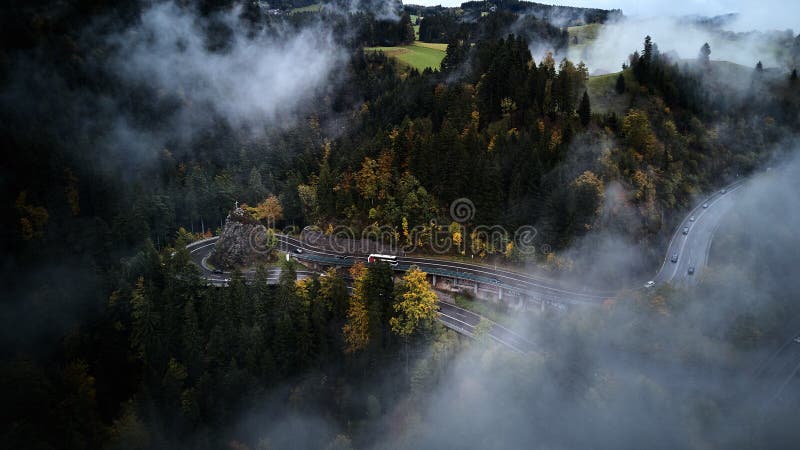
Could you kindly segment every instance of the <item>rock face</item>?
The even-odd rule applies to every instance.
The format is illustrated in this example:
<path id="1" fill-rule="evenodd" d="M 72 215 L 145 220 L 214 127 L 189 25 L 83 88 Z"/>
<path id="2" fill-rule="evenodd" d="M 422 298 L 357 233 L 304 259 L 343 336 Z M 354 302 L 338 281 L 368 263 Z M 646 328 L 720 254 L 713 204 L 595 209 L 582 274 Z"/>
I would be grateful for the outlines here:
<path id="1" fill-rule="evenodd" d="M 258 222 L 246 214 L 241 208 L 237 207 L 227 217 L 221 235 L 209 260 L 216 267 L 222 269 L 232 269 L 236 267 L 244 267 L 253 265 L 267 256 L 264 252 L 256 249 L 253 240 L 254 236 L 258 236 L 260 226 Z"/>

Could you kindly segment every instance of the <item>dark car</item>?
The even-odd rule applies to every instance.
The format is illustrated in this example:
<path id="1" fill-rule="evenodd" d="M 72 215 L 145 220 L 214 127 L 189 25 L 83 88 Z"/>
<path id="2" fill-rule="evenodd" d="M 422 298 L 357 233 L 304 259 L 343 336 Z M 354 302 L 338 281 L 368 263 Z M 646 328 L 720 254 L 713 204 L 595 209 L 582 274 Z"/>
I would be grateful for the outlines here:
<path id="1" fill-rule="evenodd" d="M 678 260 L 678 254 L 676 253 L 674 254 L 673 254 L 670 260 L 672 263 L 676 263 Z"/>
<path id="2" fill-rule="evenodd" d="M 213 269 L 212 272 L 213 274 L 222 275 L 223 273 L 223 271 L 219 269 Z"/>
<path id="3" fill-rule="evenodd" d="M 683 236 L 684 235 L 688 235 L 689 231 L 689 227 L 684 227 L 682 231 Z"/>
<path id="4" fill-rule="evenodd" d="M 693 275 L 695 271 L 695 270 L 694 266 L 690 266 L 689 268 L 688 266 L 688 270 L 687 272 L 689 275 Z"/>

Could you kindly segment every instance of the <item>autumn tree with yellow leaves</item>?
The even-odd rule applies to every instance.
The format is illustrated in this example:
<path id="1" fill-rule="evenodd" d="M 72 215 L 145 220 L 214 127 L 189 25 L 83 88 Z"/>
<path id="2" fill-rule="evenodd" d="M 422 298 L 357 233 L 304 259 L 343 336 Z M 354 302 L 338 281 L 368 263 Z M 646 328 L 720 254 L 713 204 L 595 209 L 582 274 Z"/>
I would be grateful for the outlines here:
<path id="1" fill-rule="evenodd" d="M 353 353 L 363 349 L 369 344 L 369 323 L 366 304 L 365 293 L 365 285 L 366 269 L 363 264 L 358 263 L 351 268 L 350 273 L 353 279 L 353 290 L 350 299 L 347 311 L 347 321 L 343 328 L 347 353 Z"/>
<path id="2" fill-rule="evenodd" d="M 271 225 L 283 218 L 283 208 L 279 200 L 275 195 L 271 195 L 256 206 L 248 209 L 252 217 L 258 220 L 265 220 Z"/>
<path id="3" fill-rule="evenodd" d="M 404 276 L 399 286 L 394 307 L 395 315 L 389 320 L 393 333 L 405 338 L 412 336 L 419 331 L 431 328 L 437 319 L 437 305 L 438 299 L 426 278 L 427 274 L 416 267 L 412 267 Z"/>

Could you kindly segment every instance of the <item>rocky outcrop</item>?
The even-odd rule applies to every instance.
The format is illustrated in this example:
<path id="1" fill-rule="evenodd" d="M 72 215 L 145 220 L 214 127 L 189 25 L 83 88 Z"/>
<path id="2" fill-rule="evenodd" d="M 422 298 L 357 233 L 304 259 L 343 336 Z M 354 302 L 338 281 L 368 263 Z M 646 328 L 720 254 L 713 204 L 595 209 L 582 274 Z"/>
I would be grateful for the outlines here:
<path id="1" fill-rule="evenodd" d="M 219 269 L 229 269 L 252 266 L 261 261 L 265 260 L 268 255 L 260 247 L 257 237 L 263 234 L 261 225 L 245 213 L 243 209 L 236 207 L 227 217 L 221 235 L 215 246 L 214 253 L 209 257 L 209 262 Z"/>

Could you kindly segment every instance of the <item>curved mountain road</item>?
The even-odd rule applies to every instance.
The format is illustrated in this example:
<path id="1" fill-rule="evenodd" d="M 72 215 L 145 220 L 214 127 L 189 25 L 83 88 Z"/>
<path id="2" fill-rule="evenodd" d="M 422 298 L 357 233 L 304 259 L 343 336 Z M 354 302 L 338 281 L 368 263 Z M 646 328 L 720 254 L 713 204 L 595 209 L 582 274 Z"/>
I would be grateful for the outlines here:
<path id="1" fill-rule="evenodd" d="M 664 283 L 679 284 L 695 284 L 708 261 L 708 254 L 713 236 L 726 212 L 733 206 L 736 194 L 745 184 L 743 180 L 727 186 L 698 203 L 678 226 L 668 246 L 664 261 L 658 272 L 647 286 L 638 285 L 632 289 L 642 289 Z M 481 264 L 453 261 L 440 258 L 409 256 L 398 256 L 395 271 L 403 271 L 414 265 L 428 273 L 466 280 L 509 293 L 523 293 L 533 295 L 542 300 L 555 303 L 600 305 L 604 300 L 618 295 L 619 291 L 602 291 L 566 286 L 559 282 L 528 274 Z M 323 265 L 344 267 L 351 266 L 356 261 L 365 261 L 367 257 L 335 252 L 287 235 L 276 235 L 279 248 L 296 259 L 316 262 Z M 188 247 L 193 262 L 201 269 L 204 278 L 213 284 L 224 287 L 229 280 L 228 275 L 212 269 L 206 262 L 215 247 L 217 237 L 191 243 Z M 440 319 L 443 324 L 463 334 L 472 336 L 482 317 L 474 313 L 441 301 Z M 534 347 L 530 342 L 508 329 L 490 321 L 489 336 L 494 340 L 516 351 L 529 351 Z M 280 269 L 273 269 L 270 273 L 270 280 L 277 280 Z M 314 271 L 298 271 L 299 277 L 311 276 Z M 243 274 L 249 279 L 253 276 L 254 270 Z"/>

